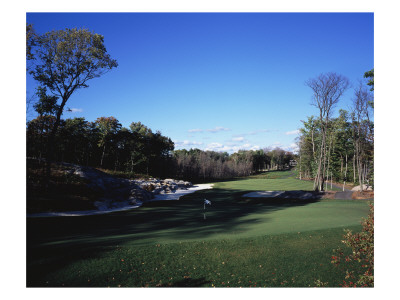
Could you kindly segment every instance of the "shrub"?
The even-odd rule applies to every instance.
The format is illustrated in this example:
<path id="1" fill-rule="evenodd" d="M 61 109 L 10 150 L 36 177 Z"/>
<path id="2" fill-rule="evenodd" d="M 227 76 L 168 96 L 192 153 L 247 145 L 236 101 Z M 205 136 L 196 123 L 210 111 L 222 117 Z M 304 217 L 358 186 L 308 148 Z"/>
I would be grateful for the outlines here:
<path id="1" fill-rule="evenodd" d="M 349 255 L 345 255 L 343 249 L 339 248 L 333 251 L 338 255 L 332 256 L 332 263 L 346 268 L 346 275 L 344 280 L 342 286 L 347 287 L 374 287 L 374 211 L 374 207 L 372 203 L 369 203 L 370 211 L 367 219 L 364 219 L 362 224 L 363 228 L 361 232 L 353 234 L 350 230 L 347 230 L 342 241 L 347 247 L 351 248 L 352 253 Z"/>

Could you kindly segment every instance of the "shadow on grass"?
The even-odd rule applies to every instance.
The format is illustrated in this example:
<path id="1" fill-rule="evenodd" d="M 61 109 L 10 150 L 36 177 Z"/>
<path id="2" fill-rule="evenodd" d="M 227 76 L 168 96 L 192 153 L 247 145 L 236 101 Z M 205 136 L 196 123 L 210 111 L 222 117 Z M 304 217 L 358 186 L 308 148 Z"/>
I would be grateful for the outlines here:
<path id="1" fill-rule="evenodd" d="M 101 215 L 74 217 L 27 218 L 27 286 L 40 286 L 44 283 L 39 280 L 45 275 L 62 268 L 72 262 L 88 258 L 96 258 L 104 252 L 127 243 L 138 245 L 148 244 L 160 240 L 165 240 L 175 241 L 189 239 L 202 239 L 214 234 L 230 232 L 244 232 L 254 224 L 262 221 L 255 217 L 242 219 L 254 213 L 268 214 L 274 211 L 296 206 L 303 206 L 318 201 L 318 197 L 306 200 L 292 199 L 251 198 L 241 197 L 247 192 L 231 190 L 214 189 L 200 191 L 183 197 L 178 201 L 158 201 L 146 203 L 140 208 L 129 211 Z M 175 286 L 199 286 L 204 283 L 204 279 L 189 279 L 177 282 Z M 204 209 L 203 205 L 204 197 L 212 201 L 212 206 Z M 263 217 L 262 222 L 268 222 L 268 218 Z M 206 212 L 206 221 L 203 217 Z"/>
<path id="2" fill-rule="evenodd" d="M 174 283 L 166 285 L 160 285 L 160 287 L 201 287 L 211 282 L 212 281 L 208 281 L 203 277 L 195 279 L 191 278 L 186 278 L 182 280 L 174 282 Z"/>

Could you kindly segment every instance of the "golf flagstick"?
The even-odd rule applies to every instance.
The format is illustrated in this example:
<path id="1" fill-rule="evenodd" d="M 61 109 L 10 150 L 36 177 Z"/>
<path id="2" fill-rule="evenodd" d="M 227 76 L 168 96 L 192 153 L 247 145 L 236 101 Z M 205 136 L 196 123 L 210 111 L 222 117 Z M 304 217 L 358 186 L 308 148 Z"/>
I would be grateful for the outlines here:
<path id="1" fill-rule="evenodd" d="M 211 201 L 210 201 L 206 199 L 204 199 L 203 210 L 204 210 L 203 215 L 203 219 L 205 220 L 206 219 L 205 210 L 205 206 L 206 204 L 211 205 Z"/>

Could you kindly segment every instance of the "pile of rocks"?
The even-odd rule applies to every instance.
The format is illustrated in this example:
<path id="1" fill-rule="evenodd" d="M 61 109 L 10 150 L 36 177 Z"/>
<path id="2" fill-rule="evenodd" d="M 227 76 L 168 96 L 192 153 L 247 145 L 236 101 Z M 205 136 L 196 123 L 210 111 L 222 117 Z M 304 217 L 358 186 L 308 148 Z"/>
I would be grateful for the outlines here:
<path id="1" fill-rule="evenodd" d="M 141 180 L 132 180 L 120 178 L 117 178 L 95 169 L 72 164 L 62 163 L 66 173 L 73 174 L 85 179 L 87 181 L 87 185 L 93 192 L 99 196 L 94 203 L 95 207 L 100 210 L 106 210 L 112 208 L 116 208 L 131 205 L 139 204 L 153 199 L 155 195 L 162 194 L 174 193 L 178 190 L 187 189 L 193 186 L 190 182 L 180 180 L 168 179 L 161 180 L 157 179 Z"/>
<path id="2" fill-rule="evenodd" d="M 150 192 L 154 195 L 160 194 L 173 193 L 177 190 L 181 189 L 185 189 L 185 190 L 191 187 L 192 187 L 192 183 L 185 181 L 179 180 L 181 181 L 177 181 L 173 179 L 166 179 L 162 180 L 156 179 L 150 179 L 148 180 L 134 180 L 135 183 L 143 189 Z"/>
<path id="3" fill-rule="evenodd" d="M 365 184 L 363 184 L 363 191 L 371 191 L 373 190 L 372 186 Z M 357 186 L 356 186 L 351 189 L 351 191 L 361 191 L 361 185 Z"/>

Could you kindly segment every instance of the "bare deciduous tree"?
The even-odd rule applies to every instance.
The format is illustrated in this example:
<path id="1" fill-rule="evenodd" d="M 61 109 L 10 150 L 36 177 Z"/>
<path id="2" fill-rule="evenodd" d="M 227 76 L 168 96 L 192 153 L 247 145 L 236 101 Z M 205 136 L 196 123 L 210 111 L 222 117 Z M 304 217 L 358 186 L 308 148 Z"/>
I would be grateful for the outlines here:
<path id="1" fill-rule="evenodd" d="M 306 81 L 306 85 L 312 89 L 313 95 L 312 105 L 319 109 L 319 119 L 321 123 L 321 133 L 322 137 L 318 161 L 318 166 L 314 182 L 314 189 L 320 191 L 324 189 L 324 174 L 326 174 L 327 143 L 326 140 L 329 121 L 334 107 L 339 101 L 344 92 L 349 86 L 349 80 L 345 77 L 332 72 L 324 74 L 321 74 L 317 77 Z"/>

